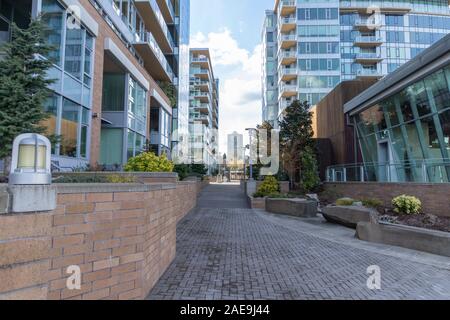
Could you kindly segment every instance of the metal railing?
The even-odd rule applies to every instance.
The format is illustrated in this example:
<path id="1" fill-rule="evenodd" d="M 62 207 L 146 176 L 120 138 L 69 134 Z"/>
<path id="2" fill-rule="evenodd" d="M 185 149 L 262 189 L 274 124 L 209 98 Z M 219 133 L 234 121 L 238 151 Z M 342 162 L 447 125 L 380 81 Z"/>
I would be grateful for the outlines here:
<path id="1" fill-rule="evenodd" d="M 381 59 L 381 55 L 377 53 L 357 53 L 356 55 L 356 59 Z"/>
<path id="2" fill-rule="evenodd" d="M 173 81 L 174 75 L 173 71 L 166 58 L 164 54 L 158 44 L 152 33 L 148 31 L 147 31 L 139 33 L 135 33 L 135 42 L 138 43 L 147 43 L 152 49 L 158 60 L 161 64 L 166 72 L 169 76 L 171 80 L 172 81 Z"/>
<path id="3" fill-rule="evenodd" d="M 388 163 L 374 163 L 354 164 L 330 166 L 326 171 L 326 178 L 327 182 L 389 182 L 396 183 L 406 182 L 429 183 L 450 183 L 450 159 L 447 160 L 437 159 L 435 160 L 422 160 Z"/>

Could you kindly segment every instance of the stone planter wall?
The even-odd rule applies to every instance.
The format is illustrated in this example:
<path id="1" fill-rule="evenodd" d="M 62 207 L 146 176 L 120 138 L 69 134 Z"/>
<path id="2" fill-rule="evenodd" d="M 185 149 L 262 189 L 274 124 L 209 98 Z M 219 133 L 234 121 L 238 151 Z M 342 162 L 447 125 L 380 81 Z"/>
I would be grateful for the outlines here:
<path id="1" fill-rule="evenodd" d="M 200 183 L 194 182 L 185 182 L 176 184 L 81 184 L 57 185 L 57 198 L 56 209 L 52 211 L 42 212 L 0 214 L 0 299 L 50 299 L 54 300 L 75 299 L 91 300 L 102 299 L 144 299 L 175 257 L 176 245 L 176 226 L 178 221 L 194 208 Z M 81 270 L 81 290 L 69 290 L 66 284 L 69 276 L 67 272 L 69 266 L 79 266 Z"/>
<path id="2" fill-rule="evenodd" d="M 443 232 L 419 228 L 386 223 L 381 223 L 359 222 L 357 228 L 357 237 L 361 240 L 377 243 L 387 244 L 430 253 L 450 257 L 450 233 Z"/>
<path id="3" fill-rule="evenodd" d="M 266 198 L 256 198 L 249 196 L 247 196 L 249 204 L 252 209 L 257 209 L 266 210 Z"/>
<path id="4" fill-rule="evenodd" d="M 301 199 L 276 199 L 266 198 L 266 211 L 273 213 L 282 214 L 298 217 L 308 218 L 317 217 L 318 206 L 317 202 L 309 200 Z"/>
<path id="5" fill-rule="evenodd" d="M 351 228 L 355 228 L 359 222 L 369 222 L 372 220 L 372 216 L 376 217 L 376 212 L 373 210 L 368 208 L 357 206 L 328 206 L 323 208 L 322 209 L 322 214 L 327 221 L 330 222 L 340 224 Z"/>

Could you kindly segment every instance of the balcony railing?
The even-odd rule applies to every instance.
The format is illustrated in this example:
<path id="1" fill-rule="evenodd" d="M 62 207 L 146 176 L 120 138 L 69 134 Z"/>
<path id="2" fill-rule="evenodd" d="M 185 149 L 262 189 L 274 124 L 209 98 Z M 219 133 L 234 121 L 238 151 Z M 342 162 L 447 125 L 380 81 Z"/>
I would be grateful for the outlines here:
<path id="1" fill-rule="evenodd" d="M 375 163 L 355 164 L 331 166 L 326 169 L 326 178 L 328 182 L 390 182 L 394 183 L 405 182 L 430 183 L 450 183 L 450 160 L 436 159 L 430 159 L 428 160 L 421 160 L 400 162 L 380 163 Z"/>
<path id="2" fill-rule="evenodd" d="M 381 27 L 381 22 L 376 19 L 357 19 L 354 24 L 357 27 L 366 27 L 369 29 L 376 29 Z"/>
<path id="3" fill-rule="evenodd" d="M 382 43 L 383 41 L 383 39 L 377 36 L 360 36 L 356 37 L 354 42 L 357 43 Z"/>
<path id="4" fill-rule="evenodd" d="M 381 57 L 381 55 L 377 53 L 357 53 L 356 56 L 357 59 L 380 59 Z"/>
<path id="5" fill-rule="evenodd" d="M 138 43 L 147 43 L 152 49 L 158 60 L 159 61 L 166 72 L 172 80 L 172 82 L 174 78 L 174 74 L 173 71 L 166 58 L 159 46 L 152 33 L 147 31 L 139 34 L 135 33 L 135 42 Z"/>
<path id="6" fill-rule="evenodd" d="M 297 35 L 293 34 L 292 35 L 288 35 L 284 34 L 286 35 L 282 35 L 279 37 L 281 41 L 296 41 L 297 39 Z"/>
<path id="7" fill-rule="evenodd" d="M 297 56 L 297 52 L 293 51 L 283 51 L 285 52 L 281 52 L 280 57 L 284 59 L 289 59 L 298 57 Z"/>
<path id="8" fill-rule="evenodd" d="M 382 74 L 376 69 L 372 69 L 362 68 L 364 69 L 359 69 L 357 72 L 357 76 L 362 77 L 382 77 Z"/>

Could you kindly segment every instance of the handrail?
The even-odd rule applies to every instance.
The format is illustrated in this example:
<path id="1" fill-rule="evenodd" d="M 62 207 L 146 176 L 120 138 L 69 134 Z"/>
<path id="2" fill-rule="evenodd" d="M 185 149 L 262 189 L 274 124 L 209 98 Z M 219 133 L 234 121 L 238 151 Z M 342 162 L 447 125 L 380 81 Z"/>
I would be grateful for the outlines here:
<path id="1" fill-rule="evenodd" d="M 450 159 L 419 159 L 393 162 L 373 162 L 348 164 L 329 166 L 326 170 L 326 177 L 328 182 L 409 182 L 432 183 L 450 183 Z"/>

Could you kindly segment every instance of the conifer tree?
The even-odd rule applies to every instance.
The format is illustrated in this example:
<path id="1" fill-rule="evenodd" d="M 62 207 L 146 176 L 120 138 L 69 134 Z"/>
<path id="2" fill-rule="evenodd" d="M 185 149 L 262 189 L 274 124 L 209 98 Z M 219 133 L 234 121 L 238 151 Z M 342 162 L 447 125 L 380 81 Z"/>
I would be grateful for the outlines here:
<path id="1" fill-rule="evenodd" d="M 4 44 L 0 49 L 4 57 L 0 61 L 0 159 L 9 159 L 11 155 L 13 139 L 20 134 L 29 132 L 34 133 L 44 133 L 46 129 L 40 124 L 49 116 L 44 110 L 44 103 L 50 92 L 48 87 L 53 81 L 47 78 L 47 73 L 52 64 L 46 57 L 53 48 L 46 40 L 45 33 L 46 27 L 40 18 L 31 21 L 29 28 L 22 29 L 13 23 L 12 25 L 11 42 Z"/>

